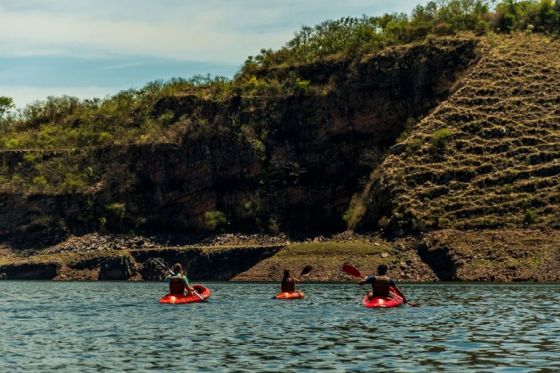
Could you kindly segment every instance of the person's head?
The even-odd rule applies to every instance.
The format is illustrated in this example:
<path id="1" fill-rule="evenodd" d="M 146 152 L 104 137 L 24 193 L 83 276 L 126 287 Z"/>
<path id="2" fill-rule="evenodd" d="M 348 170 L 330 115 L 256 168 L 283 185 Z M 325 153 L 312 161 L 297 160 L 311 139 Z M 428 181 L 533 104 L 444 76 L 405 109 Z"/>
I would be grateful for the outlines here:
<path id="1" fill-rule="evenodd" d="M 286 269 L 284 271 L 284 279 L 286 279 L 290 277 L 290 271 Z"/>
<path id="2" fill-rule="evenodd" d="M 182 274 L 183 272 L 182 267 L 180 263 L 176 263 L 173 268 L 173 272 L 176 274 Z"/>
<path id="3" fill-rule="evenodd" d="M 381 276 L 386 275 L 388 269 L 387 265 L 383 264 L 380 264 L 377 268 L 377 274 Z"/>

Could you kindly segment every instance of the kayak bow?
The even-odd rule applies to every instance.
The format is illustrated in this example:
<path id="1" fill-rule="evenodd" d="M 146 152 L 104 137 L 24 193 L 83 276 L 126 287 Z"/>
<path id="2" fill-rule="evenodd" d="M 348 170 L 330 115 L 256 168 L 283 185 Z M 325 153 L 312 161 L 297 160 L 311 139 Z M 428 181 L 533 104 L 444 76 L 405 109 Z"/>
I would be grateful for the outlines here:
<path id="1" fill-rule="evenodd" d="M 291 299 L 303 299 L 304 297 L 304 293 L 299 291 L 294 291 L 296 292 L 281 292 L 275 296 L 275 299 L 282 299 L 286 300 Z"/>
<path id="2" fill-rule="evenodd" d="M 368 292 L 363 298 L 361 304 L 367 308 L 388 308 L 401 306 L 404 302 L 402 298 L 396 294 L 392 286 L 390 292 L 390 297 L 381 297 L 377 296 L 371 297 L 372 292 Z"/>
<path id="3" fill-rule="evenodd" d="M 172 294 L 170 293 L 164 296 L 160 299 L 160 303 L 165 304 L 183 304 L 201 302 L 205 300 L 210 297 L 211 293 L 210 289 L 204 286 L 200 285 L 193 285 L 194 290 L 198 293 L 199 297 L 195 294 L 188 295 L 178 294 Z"/>

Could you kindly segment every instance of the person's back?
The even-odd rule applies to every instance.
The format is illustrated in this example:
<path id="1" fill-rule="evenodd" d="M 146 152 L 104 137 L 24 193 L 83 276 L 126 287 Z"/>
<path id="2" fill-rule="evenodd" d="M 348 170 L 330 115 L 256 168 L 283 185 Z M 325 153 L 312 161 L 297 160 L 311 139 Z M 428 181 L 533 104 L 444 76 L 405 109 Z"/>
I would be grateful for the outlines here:
<path id="1" fill-rule="evenodd" d="M 284 276 L 282 280 L 281 287 L 281 292 L 294 292 L 296 291 L 295 284 L 295 280 L 291 277 L 290 276 L 289 270 L 285 270 L 284 272 Z"/>
<path id="2" fill-rule="evenodd" d="M 185 294 L 185 290 L 190 293 L 190 287 L 187 276 L 183 272 L 182 267 L 180 263 L 175 263 L 173 271 L 173 275 L 168 277 L 169 283 L 169 292 L 172 294 Z"/>
<path id="3" fill-rule="evenodd" d="M 393 288 L 397 294 L 403 298 L 406 303 L 406 298 L 398 288 L 395 281 L 388 276 L 387 277 L 387 273 L 388 267 L 384 264 L 380 264 L 377 269 L 377 275 L 373 276 L 369 276 L 363 279 L 360 283 L 361 285 L 366 284 L 372 284 L 372 296 L 390 297 L 391 293 L 391 288 Z"/>
<path id="4" fill-rule="evenodd" d="M 390 295 L 390 291 L 391 287 L 395 287 L 396 285 L 394 280 L 389 277 L 385 275 L 378 275 L 374 276 L 370 276 L 366 279 L 366 283 L 372 284 L 372 294 L 383 297 L 387 297 Z"/>

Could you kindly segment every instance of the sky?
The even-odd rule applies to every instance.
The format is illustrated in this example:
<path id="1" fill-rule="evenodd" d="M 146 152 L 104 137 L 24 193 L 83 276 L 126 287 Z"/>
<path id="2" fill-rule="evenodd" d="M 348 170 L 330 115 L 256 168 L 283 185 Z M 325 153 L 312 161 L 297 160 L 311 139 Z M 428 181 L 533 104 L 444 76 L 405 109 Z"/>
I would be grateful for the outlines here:
<path id="1" fill-rule="evenodd" d="M 377 15 L 394 12 L 410 12 L 420 0 L 142 0 L 0 0 L 0 96 L 13 97 L 18 108 L 48 96 L 73 95 L 81 98 L 102 97 L 125 89 L 141 87 L 150 81 L 203 74 L 221 75 L 231 77 L 237 72 L 247 56 L 257 54 L 261 48 L 277 49 L 287 42 L 302 25 L 315 25 L 327 19 L 335 19 L 346 16 Z"/>

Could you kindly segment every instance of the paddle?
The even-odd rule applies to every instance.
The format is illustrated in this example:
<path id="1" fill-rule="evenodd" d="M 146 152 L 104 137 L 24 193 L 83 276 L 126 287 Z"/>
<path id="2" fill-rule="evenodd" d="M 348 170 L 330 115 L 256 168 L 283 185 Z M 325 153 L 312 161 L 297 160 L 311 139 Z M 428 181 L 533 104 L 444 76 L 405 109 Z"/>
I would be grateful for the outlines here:
<path id="1" fill-rule="evenodd" d="M 365 277 L 358 269 L 353 266 L 349 264 L 344 264 L 342 268 L 342 271 L 352 276 L 362 278 L 362 279 Z M 419 307 L 420 305 L 415 302 L 412 302 L 407 300 L 406 304 L 408 304 L 413 307 Z"/>
<path id="2" fill-rule="evenodd" d="M 163 267 L 168 270 L 169 273 L 173 276 L 177 275 L 167 266 L 159 260 L 157 258 L 153 258 L 154 260 L 155 261 Z M 203 302 L 207 302 L 207 299 L 202 297 L 195 289 L 191 287 L 192 288 L 192 292 Z"/>
<path id="3" fill-rule="evenodd" d="M 304 267 L 302 271 L 298 277 L 298 281 L 301 277 L 308 275 L 312 270 L 314 268 L 310 265 L 308 265 Z"/>
<path id="4" fill-rule="evenodd" d="M 350 275 L 355 277 L 364 278 L 365 276 L 356 268 L 349 264 L 344 264 L 342 268 L 342 271 Z"/>
<path id="5" fill-rule="evenodd" d="M 297 279 L 299 281 L 301 277 L 303 277 L 307 275 L 312 271 L 313 267 L 310 265 L 308 265 L 304 267 L 301 272 Z M 275 296 L 271 298 L 274 299 L 276 299 L 276 296 Z"/>

